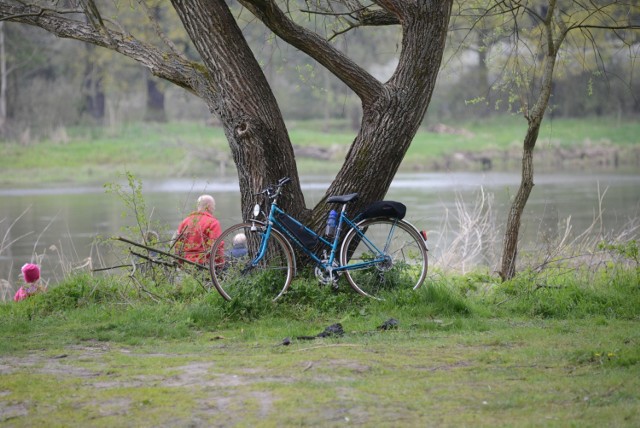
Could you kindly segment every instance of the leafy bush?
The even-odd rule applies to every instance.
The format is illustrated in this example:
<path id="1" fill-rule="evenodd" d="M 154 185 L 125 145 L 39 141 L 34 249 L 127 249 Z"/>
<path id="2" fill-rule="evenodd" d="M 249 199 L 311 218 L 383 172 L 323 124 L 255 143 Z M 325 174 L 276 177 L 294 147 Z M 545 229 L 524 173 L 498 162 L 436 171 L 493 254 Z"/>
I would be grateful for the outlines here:
<path id="1" fill-rule="evenodd" d="M 582 318 L 601 315 L 606 317 L 624 319 L 638 319 L 639 315 L 637 307 L 640 307 L 640 291 L 634 271 L 618 269 L 614 270 L 602 269 L 595 273 L 585 268 L 585 271 L 573 270 L 554 276 L 541 277 L 531 272 L 520 275 L 512 280 L 498 286 L 494 297 L 499 306 L 511 313 L 544 318 L 559 318 L 563 319 Z"/>
<path id="2" fill-rule="evenodd" d="M 33 316 L 46 316 L 53 313 L 67 311 L 92 305 L 110 304 L 116 302 L 121 302 L 125 299 L 127 292 L 126 287 L 121 287 L 114 277 L 93 277 L 87 274 L 83 274 L 75 276 L 69 276 L 63 282 L 43 293 L 35 295 L 26 300 L 23 306 Z"/>

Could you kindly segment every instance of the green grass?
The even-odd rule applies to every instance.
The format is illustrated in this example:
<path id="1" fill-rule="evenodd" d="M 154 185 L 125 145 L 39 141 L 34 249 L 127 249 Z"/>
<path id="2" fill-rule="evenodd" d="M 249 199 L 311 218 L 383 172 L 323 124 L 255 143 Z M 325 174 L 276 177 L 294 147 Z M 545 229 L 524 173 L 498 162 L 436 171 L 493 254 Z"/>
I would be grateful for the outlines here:
<path id="1" fill-rule="evenodd" d="M 123 276 L 93 277 L 87 275 L 71 277 L 47 292 L 18 303 L 0 304 L 0 422 L 15 426 L 131 426 L 186 425 L 332 426 L 352 424 L 370 426 L 636 426 L 640 421 L 640 331 L 640 293 L 637 270 L 611 266 L 601 271 L 575 271 L 565 276 L 524 274 L 509 283 L 498 283 L 488 275 L 446 276 L 432 272 L 427 284 L 415 292 L 390 293 L 383 302 L 360 297 L 344 283 L 338 292 L 319 287 L 314 281 L 299 277 L 281 301 L 273 303 L 254 295 L 242 302 L 226 302 L 214 292 L 208 293 L 188 276 L 179 287 L 142 281 L 146 290 L 154 292 L 155 300 Z M 301 341 L 298 336 L 314 335 L 339 321 L 346 333 L 341 337 Z M 399 321 L 398 329 L 384 331 L 375 328 L 391 316 Z M 284 338 L 291 338 L 290 346 L 281 345 Z"/>
<path id="2" fill-rule="evenodd" d="M 68 181 L 83 182 L 103 182 L 114 179 L 114 173 L 121 172 L 126 168 L 137 171 L 142 176 L 148 177 L 171 176 L 179 176 L 202 167 L 205 162 L 193 159 L 191 153 L 197 153 L 199 148 L 227 150 L 223 130 L 193 123 L 185 124 L 173 123 L 164 125 L 152 124 L 138 124 L 126 126 L 118 130 L 78 128 L 69 130 L 69 140 L 65 142 L 57 142 L 45 141 L 24 146 L 13 143 L 5 143 L 0 146 L 0 184 L 21 184 Z"/>
<path id="3" fill-rule="evenodd" d="M 521 149 L 526 131 L 526 120 L 519 116 L 504 116 L 456 124 L 447 124 L 453 128 L 468 130 L 472 136 L 444 134 L 436 134 L 425 132 L 418 133 L 410 149 L 411 154 L 425 157 L 442 155 L 458 150 L 479 151 L 483 149 L 502 149 L 514 146 Z M 551 119 L 547 118 L 543 122 L 536 147 L 540 148 L 553 144 L 565 147 L 580 146 L 589 143 L 595 145 L 605 143 L 610 143 L 615 145 L 628 146 L 640 143 L 640 122 L 632 121 L 618 123 L 614 120 L 609 118 L 561 119 Z"/>
<path id="4" fill-rule="evenodd" d="M 125 168 L 142 178 L 173 177 L 209 177 L 220 174 L 219 165 L 206 158 L 230 153 L 222 129 L 198 123 L 177 122 L 165 124 L 129 124 L 118 129 L 98 128 L 69 128 L 67 141 L 45 141 L 22 145 L 12 142 L 3 142 L 0 146 L 0 184 L 5 186 L 64 181 L 101 183 L 114 180 L 115 173 L 121 173 Z M 452 128 L 469 131 L 469 135 L 437 134 L 421 129 L 416 136 L 401 168 L 408 170 L 429 169 L 439 159 L 458 151 L 519 150 L 527 127 L 523 118 L 516 116 L 503 116 L 463 123 L 446 124 Z M 617 122 L 607 118 L 591 119 L 545 119 L 537 145 L 538 151 L 557 146 L 567 147 L 610 144 L 629 147 L 639 144 L 640 122 Z M 357 134 L 343 122 L 332 122 L 326 126 L 320 121 L 292 122 L 288 124 L 292 144 L 300 146 L 341 147 L 344 153 Z M 334 160 L 328 162 L 298 157 L 298 168 L 308 174 L 337 171 L 343 156 L 339 153 Z M 227 174 L 233 175 L 233 165 L 228 165 Z"/>

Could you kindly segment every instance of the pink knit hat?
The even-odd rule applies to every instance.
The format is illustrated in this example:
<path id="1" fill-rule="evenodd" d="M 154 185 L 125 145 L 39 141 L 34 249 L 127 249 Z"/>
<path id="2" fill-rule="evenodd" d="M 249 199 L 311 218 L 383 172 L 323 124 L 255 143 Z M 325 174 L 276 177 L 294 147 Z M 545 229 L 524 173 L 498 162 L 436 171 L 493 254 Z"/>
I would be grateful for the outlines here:
<path id="1" fill-rule="evenodd" d="M 29 283 L 33 283 L 37 281 L 40 277 L 40 268 L 36 265 L 31 263 L 27 263 L 21 269 L 25 282 Z"/>

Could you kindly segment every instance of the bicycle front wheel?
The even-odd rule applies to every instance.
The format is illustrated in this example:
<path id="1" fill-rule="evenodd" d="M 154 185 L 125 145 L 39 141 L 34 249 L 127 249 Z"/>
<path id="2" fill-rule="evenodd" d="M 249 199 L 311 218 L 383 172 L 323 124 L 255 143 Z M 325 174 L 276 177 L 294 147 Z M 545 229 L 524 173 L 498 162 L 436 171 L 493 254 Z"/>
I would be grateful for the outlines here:
<path id="1" fill-rule="evenodd" d="M 387 218 L 364 219 L 357 224 L 358 229 L 351 229 L 345 237 L 341 247 L 340 261 L 342 265 L 351 267 L 343 272 L 352 288 L 361 295 L 379 299 L 385 291 L 397 289 L 418 289 L 427 276 L 428 261 L 426 244 L 418 231 L 409 223 L 402 220 Z"/>
<path id="2" fill-rule="evenodd" d="M 216 288 L 223 298 L 229 301 L 238 298 L 249 298 L 253 296 L 264 296 L 276 300 L 286 292 L 293 278 L 295 271 L 294 258 L 290 243 L 277 231 L 272 229 L 263 258 L 257 260 L 261 243 L 265 232 L 265 225 L 258 223 L 253 227 L 252 223 L 240 223 L 225 230 L 212 246 L 210 262 L 210 271 L 213 283 Z"/>

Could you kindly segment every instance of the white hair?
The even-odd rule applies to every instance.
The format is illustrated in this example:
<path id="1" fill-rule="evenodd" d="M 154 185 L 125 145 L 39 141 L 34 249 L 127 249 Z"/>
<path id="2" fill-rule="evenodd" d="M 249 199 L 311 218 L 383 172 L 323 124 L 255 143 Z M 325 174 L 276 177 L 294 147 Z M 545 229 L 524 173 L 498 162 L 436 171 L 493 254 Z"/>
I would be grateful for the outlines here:
<path id="1" fill-rule="evenodd" d="M 208 211 L 212 214 L 215 210 L 216 206 L 215 199 L 210 195 L 202 195 L 198 198 L 197 203 L 197 207 L 198 211 Z"/>
<path id="2" fill-rule="evenodd" d="M 244 233 L 239 233 L 235 235 L 233 239 L 233 244 L 234 246 L 241 245 L 245 245 L 246 243 L 246 237 Z"/>

